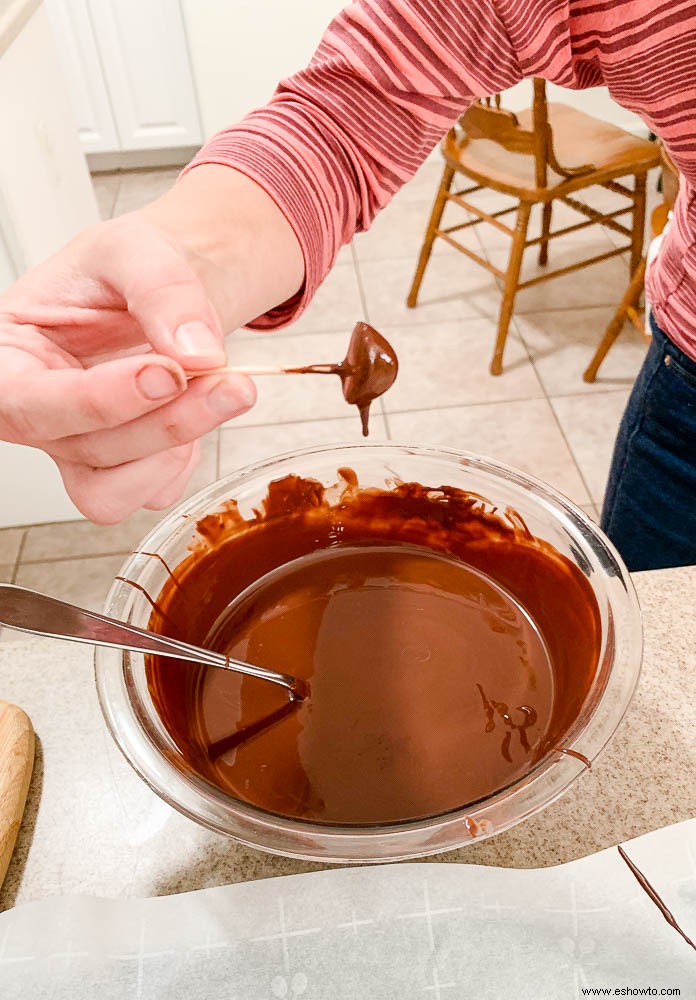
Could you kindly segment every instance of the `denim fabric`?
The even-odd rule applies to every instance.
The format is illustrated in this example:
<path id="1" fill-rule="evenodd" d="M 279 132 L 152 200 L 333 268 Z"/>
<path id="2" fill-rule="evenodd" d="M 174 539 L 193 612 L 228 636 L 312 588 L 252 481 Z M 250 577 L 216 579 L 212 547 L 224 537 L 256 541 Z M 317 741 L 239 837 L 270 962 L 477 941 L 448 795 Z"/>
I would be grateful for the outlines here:
<path id="1" fill-rule="evenodd" d="M 618 432 L 601 520 L 602 528 L 616 546 L 631 571 L 696 564 L 696 362 L 687 357 L 651 319 L 653 341 L 632 392 Z"/>

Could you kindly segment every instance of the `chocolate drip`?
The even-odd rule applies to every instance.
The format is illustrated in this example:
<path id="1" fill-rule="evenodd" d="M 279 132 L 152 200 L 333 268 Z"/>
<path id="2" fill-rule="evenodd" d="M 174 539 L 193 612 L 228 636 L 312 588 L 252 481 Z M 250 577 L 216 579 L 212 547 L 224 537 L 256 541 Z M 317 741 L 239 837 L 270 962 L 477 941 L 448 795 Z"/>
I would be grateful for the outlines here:
<path id="1" fill-rule="evenodd" d="M 139 551 L 135 554 L 153 558 L 160 562 L 173 582 L 178 588 L 178 582 L 175 575 L 163 557 L 158 553 Z"/>
<path id="2" fill-rule="evenodd" d="M 125 583 L 142 593 L 154 611 L 167 621 L 172 629 L 176 632 L 176 628 L 173 621 L 161 607 L 159 603 L 152 598 L 143 586 L 127 578 L 120 576 L 116 576 L 115 579 Z M 165 634 L 160 628 L 159 630 L 160 634 Z M 176 636 L 169 633 L 172 638 Z"/>
<path id="3" fill-rule="evenodd" d="M 629 868 L 641 887 L 657 907 L 664 918 L 667 922 L 685 941 L 692 949 L 696 950 L 696 945 L 687 935 L 681 927 L 658 893 L 645 876 L 626 853 L 619 844 L 616 848 L 623 860 Z"/>
<path id="4" fill-rule="evenodd" d="M 340 377 L 345 400 L 359 409 L 362 426 L 363 436 L 369 436 L 369 413 L 372 402 L 391 387 L 398 375 L 398 360 L 395 352 L 386 339 L 367 323 L 358 322 L 354 328 L 346 357 L 339 364 L 313 365 L 285 368 L 286 372 L 300 374 L 334 374 Z"/>
<path id="5" fill-rule="evenodd" d="M 560 747 L 553 747 L 554 751 L 560 754 L 570 756 L 582 762 L 587 768 L 591 770 L 592 764 L 590 760 L 585 755 L 578 751 L 571 749 Z"/>

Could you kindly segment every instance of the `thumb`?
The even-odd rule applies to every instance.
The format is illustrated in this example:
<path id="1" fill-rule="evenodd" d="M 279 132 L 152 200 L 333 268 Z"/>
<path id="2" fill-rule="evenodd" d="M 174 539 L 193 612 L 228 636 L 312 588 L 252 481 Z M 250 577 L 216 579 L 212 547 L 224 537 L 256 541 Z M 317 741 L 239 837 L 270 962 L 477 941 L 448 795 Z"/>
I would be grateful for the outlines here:
<path id="1" fill-rule="evenodd" d="M 173 358 L 187 370 L 201 370 L 225 365 L 224 337 L 217 314 L 197 274 L 173 241 L 154 224 L 134 213 L 101 225 L 94 231 L 83 264 L 85 270 L 121 296 L 128 310 L 141 326 L 144 335 L 156 352 Z"/>

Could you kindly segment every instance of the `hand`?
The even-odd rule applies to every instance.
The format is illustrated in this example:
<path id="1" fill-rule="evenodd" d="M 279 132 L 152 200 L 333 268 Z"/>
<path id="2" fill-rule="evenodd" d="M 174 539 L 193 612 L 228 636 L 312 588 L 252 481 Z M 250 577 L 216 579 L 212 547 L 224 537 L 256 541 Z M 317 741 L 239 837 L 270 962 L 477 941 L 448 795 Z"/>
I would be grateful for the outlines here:
<path id="1" fill-rule="evenodd" d="M 258 315 L 254 310 L 268 300 L 271 305 L 288 297 L 282 284 L 277 291 L 267 288 L 267 261 L 261 282 L 262 292 L 245 273 L 250 261 L 236 267 L 234 228 L 228 225 L 223 239 L 217 239 L 209 176 L 203 194 L 196 176 L 209 168 L 198 168 L 182 181 L 183 199 L 175 191 L 144 212 L 137 212 L 87 230 L 52 258 L 23 277 L 0 298 L 0 439 L 44 449 L 57 462 L 68 494 L 84 515 L 98 523 L 116 523 L 140 507 L 160 510 L 179 499 L 198 458 L 198 439 L 217 426 L 251 407 L 255 400 L 254 384 L 241 375 L 205 376 L 187 381 L 187 374 L 224 365 L 222 313 L 228 330 Z M 213 168 L 238 178 L 237 184 L 253 183 L 227 168 Z M 270 198 L 252 184 L 264 211 Z M 290 283 L 298 287 L 297 258 Z M 232 176 L 214 177 L 226 188 Z"/>

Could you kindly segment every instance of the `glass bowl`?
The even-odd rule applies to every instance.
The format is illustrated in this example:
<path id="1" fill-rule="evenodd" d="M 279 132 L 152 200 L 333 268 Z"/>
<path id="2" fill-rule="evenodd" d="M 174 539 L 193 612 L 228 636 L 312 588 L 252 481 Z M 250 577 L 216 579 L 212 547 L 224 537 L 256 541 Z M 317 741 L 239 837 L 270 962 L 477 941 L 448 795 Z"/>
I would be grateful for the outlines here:
<path id="1" fill-rule="evenodd" d="M 521 515 L 532 534 L 547 541 L 579 568 L 591 585 L 599 610 L 601 648 L 593 681 L 573 725 L 565 733 L 563 744 L 572 754 L 549 751 L 521 779 L 475 804 L 428 819 L 366 826 L 341 826 L 280 817 L 234 798 L 191 771 L 157 713 L 148 686 L 143 655 L 110 649 L 96 650 L 96 680 L 102 712 L 113 737 L 132 767 L 164 801 L 200 824 L 256 848 L 291 857 L 329 862 L 378 862 L 413 858 L 449 850 L 503 831 L 551 804 L 577 779 L 605 746 L 625 714 L 638 679 L 643 645 L 638 602 L 629 574 L 611 543 L 582 511 L 546 484 L 494 461 L 450 450 L 383 444 L 336 445 L 300 451 L 250 466 L 211 485 L 169 513 L 129 558 L 120 573 L 156 598 L 169 576 L 164 563 L 175 568 L 189 553 L 197 521 L 234 499 L 243 515 L 249 516 L 265 497 L 269 482 L 290 474 L 316 479 L 329 487 L 337 482 L 339 468 L 354 468 L 361 487 L 387 488 L 396 481 L 416 482 L 435 487 L 445 484 L 483 496 L 501 511 L 511 507 Z M 105 614 L 146 628 L 152 609 L 143 592 L 117 579 L 107 598 Z"/>

